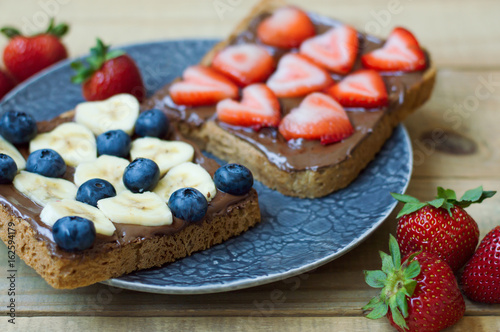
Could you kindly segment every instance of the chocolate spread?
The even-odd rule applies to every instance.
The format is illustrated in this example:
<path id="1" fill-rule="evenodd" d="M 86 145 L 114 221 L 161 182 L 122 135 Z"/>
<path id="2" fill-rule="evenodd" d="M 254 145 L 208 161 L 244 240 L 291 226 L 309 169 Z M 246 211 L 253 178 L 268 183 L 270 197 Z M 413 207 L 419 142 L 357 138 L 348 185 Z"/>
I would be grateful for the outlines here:
<path id="1" fill-rule="evenodd" d="M 70 259 L 80 259 L 85 255 L 91 257 L 103 251 L 108 251 L 132 242 L 137 242 L 160 235 L 171 235 L 191 224 L 174 216 L 172 225 L 156 226 L 147 226 L 128 224 L 113 223 L 116 228 L 115 233 L 111 236 L 98 234 L 92 247 L 82 252 L 70 252 L 60 249 L 54 241 L 51 227 L 43 223 L 39 218 L 43 207 L 35 203 L 21 193 L 11 184 L 1 184 L 0 189 L 0 203 L 14 215 L 27 221 L 34 229 L 38 239 L 46 242 L 48 248 L 52 255 Z M 235 196 L 217 190 L 216 194 L 209 204 L 205 218 L 195 223 L 200 225 L 214 216 L 225 214 L 249 200 L 257 200 L 257 192 L 253 189 L 247 195 Z M 213 176 L 219 165 L 213 160 L 205 157 L 196 146 L 182 137 L 175 130 L 171 130 L 166 139 L 173 140 L 183 140 L 193 145 L 195 149 L 194 162 L 199 164 L 203 167 Z M 49 132 L 63 122 L 72 121 L 70 117 L 63 118 L 59 117 L 52 120 L 38 123 L 38 133 Z M 74 168 L 68 166 L 64 178 L 69 181 L 73 181 Z M 29 154 L 29 146 L 25 145 L 17 148 L 26 159 Z"/>
<path id="2" fill-rule="evenodd" d="M 292 172 L 307 170 L 315 170 L 337 164 L 348 158 L 357 146 L 370 135 L 372 131 L 387 112 L 393 112 L 403 105 L 406 91 L 422 82 L 424 70 L 415 72 L 381 72 L 384 81 L 389 95 L 389 106 L 382 109 L 365 110 L 361 108 L 345 108 L 355 131 L 353 135 L 339 143 L 331 144 L 326 146 L 315 140 L 292 140 L 288 142 L 279 134 L 277 128 L 264 128 L 257 132 L 250 128 L 232 126 L 218 121 L 215 115 L 215 106 L 208 106 L 192 108 L 176 105 L 169 96 L 169 85 L 165 86 L 144 104 L 147 108 L 157 107 L 163 110 L 175 121 L 181 121 L 191 126 L 200 127 L 206 120 L 213 120 L 222 128 L 249 143 L 265 154 L 272 164 L 284 171 Z M 256 43 L 266 47 L 277 61 L 285 54 L 289 52 L 297 52 L 297 49 L 287 50 L 261 44 L 256 35 L 257 27 L 261 21 L 271 14 L 266 13 L 255 17 L 250 23 L 248 29 L 231 39 L 229 44 Z M 362 55 L 383 46 L 384 40 L 358 32 L 359 50 L 353 71 L 362 68 L 360 59 Z M 314 14 L 309 14 L 318 35 L 332 28 L 343 24 L 332 19 Z M 283 116 L 299 105 L 303 98 L 280 98 L 281 107 Z M 343 76 L 331 73 L 332 78 L 338 82 Z M 427 65 L 430 61 L 427 52 Z"/>

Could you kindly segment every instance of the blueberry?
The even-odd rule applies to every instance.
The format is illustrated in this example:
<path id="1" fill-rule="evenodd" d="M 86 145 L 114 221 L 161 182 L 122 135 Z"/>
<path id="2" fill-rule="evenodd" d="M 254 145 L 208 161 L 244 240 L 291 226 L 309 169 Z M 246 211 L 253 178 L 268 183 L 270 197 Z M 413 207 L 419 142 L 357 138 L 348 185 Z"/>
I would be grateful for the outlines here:
<path id="1" fill-rule="evenodd" d="M 66 171 L 66 165 L 63 159 L 60 154 L 55 151 L 51 149 L 41 149 L 33 152 L 29 155 L 26 164 L 26 170 L 30 172 L 39 174 L 44 176 L 56 178 L 62 177 Z"/>
<path id="2" fill-rule="evenodd" d="M 102 199 L 116 196 L 116 191 L 112 184 L 106 180 L 102 179 L 94 178 L 96 179 L 91 179 L 82 184 L 78 189 L 76 196 L 76 200 L 93 206 L 97 208 L 97 201 Z"/>
<path id="3" fill-rule="evenodd" d="M 158 165 L 153 161 L 149 159 L 143 158 L 137 158 L 127 166 L 124 172 L 123 177 L 123 181 L 125 186 L 131 191 L 135 193 L 142 193 L 146 191 L 152 191 L 158 183 L 160 175 L 160 171 Z"/>
<path id="4" fill-rule="evenodd" d="M 136 122 L 135 127 L 135 134 L 141 137 L 145 137 L 146 136 L 162 138 L 167 134 L 169 127 L 169 121 L 165 114 L 161 111 L 157 109 L 152 109 L 144 112 L 140 114 Z"/>
<path id="5" fill-rule="evenodd" d="M 249 192 L 253 185 L 253 176 L 250 170 L 244 166 L 237 164 L 226 164 L 218 169 L 215 173 L 214 178 L 214 182 L 217 188 L 222 191 L 234 195 L 243 195 Z"/>
<path id="6" fill-rule="evenodd" d="M 129 135 L 122 130 L 112 130 L 106 132 L 102 134 L 97 137 L 97 151 L 98 155 L 110 155 L 119 157 L 124 158 L 128 157 L 131 145 L 131 140 Z"/>
<path id="7" fill-rule="evenodd" d="M 205 197 L 201 192 L 196 189 L 192 188 L 182 188 L 175 191 L 169 198 L 168 205 L 173 215 L 178 218 L 182 219 L 189 222 L 195 222 L 201 220 L 205 216 L 208 207 L 208 203 Z"/>
<path id="8" fill-rule="evenodd" d="M 14 160 L 9 156 L 5 154 L 1 153 L 0 154 L 0 184 L 4 184 L 12 182 L 17 172 L 17 166 Z"/>
<path id="9" fill-rule="evenodd" d="M 37 133 L 37 127 L 36 122 L 33 116 L 24 112 L 16 111 L 8 111 L 1 116 L 0 121 L 0 135 L 4 137 L 7 140 L 14 144 L 19 144 L 28 143 L 31 139 L 35 137 Z"/>
<path id="10" fill-rule="evenodd" d="M 96 230 L 93 222 L 84 218 L 76 216 L 67 216 L 57 220 L 52 229 L 53 237 L 58 246 L 67 251 L 84 250 L 91 247 L 96 237 Z"/>

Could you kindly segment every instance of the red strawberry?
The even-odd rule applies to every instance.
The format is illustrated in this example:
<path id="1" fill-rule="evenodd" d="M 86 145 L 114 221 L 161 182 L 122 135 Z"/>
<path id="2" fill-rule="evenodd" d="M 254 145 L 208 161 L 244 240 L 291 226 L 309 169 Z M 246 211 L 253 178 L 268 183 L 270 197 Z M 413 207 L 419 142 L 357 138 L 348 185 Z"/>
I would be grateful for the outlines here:
<path id="1" fill-rule="evenodd" d="M 255 83 L 264 82 L 274 70 L 275 66 L 275 62 L 273 58 L 264 47 L 253 44 L 239 44 L 237 45 L 232 45 L 224 49 L 215 56 L 212 63 L 212 67 L 234 80 L 238 85 L 243 87 Z"/>
<path id="2" fill-rule="evenodd" d="M 349 26 L 343 25 L 329 30 L 321 35 L 306 40 L 300 47 L 300 53 L 307 57 L 317 64 L 339 74 L 346 74 L 351 71 L 357 56 L 358 48 L 358 38 L 356 30 Z"/>
<path id="3" fill-rule="evenodd" d="M 452 270 L 446 263 L 434 254 L 426 252 L 415 253 L 405 256 L 401 261 L 401 254 L 395 238 L 391 234 L 389 244 L 391 256 L 381 251 L 382 265 L 382 271 L 364 271 L 367 284 L 376 288 L 382 288 L 380 296 L 374 297 L 362 310 L 371 310 L 366 317 L 372 319 L 376 319 L 387 316 L 391 324 L 399 331 L 411 332 L 415 331 L 436 332 L 455 324 L 463 317 L 465 310 L 465 303 Z"/>
<path id="4" fill-rule="evenodd" d="M 122 93 L 126 93 L 134 95 L 140 103 L 144 98 L 146 92 L 139 69 L 133 60 L 122 51 L 118 50 L 109 51 L 109 45 L 104 45 L 100 39 L 97 39 L 97 46 L 91 49 L 91 55 L 87 59 L 88 67 L 81 62 L 72 62 L 72 68 L 76 70 L 76 75 L 72 77 L 72 82 L 76 84 L 83 83 L 82 90 L 84 98 L 89 101 L 104 100 L 114 95 Z"/>
<path id="5" fill-rule="evenodd" d="M 0 71 L 0 100 L 16 85 L 13 79 L 6 73 L 1 70 Z"/>
<path id="6" fill-rule="evenodd" d="M 281 58 L 276 71 L 268 80 L 267 84 L 274 92 L 279 97 L 301 97 L 313 92 L 320 91 L 331 85 L 333 81 L 326 71 L 312 63 L 301 55 L 295 54 L 287 54 Z"/>
<path id="7" fill-rule="evenodd" d="M 199 65 L 186 68 L 183 74 L 183 81 L 173 83 L 170 88 L 170 95 L 173 101 L 178 105 L 195 106 L 212 105 L 226 98 L 236 98 L 238 95 L 238 88 L 234 83 L 218 72 L 211 68 Z"/>
<path id="8" fill-rule="evenodd" d="M 457 200 L 455 192 L 438 187 L 438 193 L 437 198 L 429 202 L 422 202 L 411 196 L 392 193 L 393 197 L 402 202 L 406 203 L 398 215 L 399 220 L 397 231 L 397 238 L 403 254 L 406 254 L 420 250 L 433 253 L 445 261 L 455 273 L 468 261 L 473 254 L 478 242 L 479 232 L 477 224 L 463 208 L 475 203 L 480 203 L 485 199 L 493 196 L 496 192 L 488 191 L 483 191 L 482 187 L 467 191 L 460 200 Z"/>
<path id="9" fill-rule="evenodd" d="M 68 32 L 68 27 L 65 23 L 54 26 L 54 21 L 51 20 L 48 28 L 45 32 L 32 36 L 23 36 L 17 29 L 10 27 L 5 27 L 1 29 L 2 33 L 7 36 L 10 40 L 6 48 L 4 49 L 3 58 L 5 65 L 10 73 L 19 81 L 24 80 L 45 68 L 63 59 L 67 58 L 67 52 L 65 46 L 61 43 L 60 38 Z"/>
<path id="10" fill-rule="evenodd" d="M 241 103 L 230 99 L 225 99 L 217 104 L 217 115 L 220 121 L 230 124 L 240 126 L 251 126 L 257 130 L 263 127 L 277 127 L 281 119 L 280 110 L 280 104 L 277 98 L 271 90 L 263 83 L 251 85 L 243 89 Z"/>
<path id="11" fill-rule="evenodd" d="M 474 301 L 488 303 L 500 303 L 500 226 L 497 226 L 487 234 L 480 244 L 477 250 L 465 267 L 462 277 L 463 291 L 467 297 Z"/>
<path id="12" fill-rule="evenodd" d="M 373 108 L 388 106 L 388 97 L 385 85 L 383 80 L 379 73 L 373 70 L 360 70 L 347 76 L 342 81 L 328 89 L 327 92 L 342 105 L 345 107 L 354 107 Z"/>
<path id="13" fill-rule="evenodd" d="M 297 47 L 305 40 L 315 35 L 315 29 L 313 24 L 305 12 L 295 7 L 290 6 L 286 6 L 275 11 L 272 15 L 261 22 L 257 28 L 257 36 L 264 44 L 284 48 L 292 48 Z"/>
<path id="14" fill-rule="evenodd" d="M 340 104 L 330 97 L 321 93 L 312 93 L 305 98 L 301 103 L 298 108 L 292 109 L 291 112 L 284 117 L 279 127 L 279 132 L 283 135 L 286 140 L 302 138 L 312 140 L 321 140 L 321 144 L 327 144 L 340 141 L 352 135 L 354 130 L 345 111 Z"/>
<path id="15" fill-rule="evenodd" d="M 397 27 L 392 31 L 383 47 L 375 50 L 362 56 L 361 60 L 364 67 L 382 71 L 416 71 L 425 69 L 426 65 L 426 60 L 425 55 L 420 47 L 418 42 L 411 32 L 401 27 Z"/>

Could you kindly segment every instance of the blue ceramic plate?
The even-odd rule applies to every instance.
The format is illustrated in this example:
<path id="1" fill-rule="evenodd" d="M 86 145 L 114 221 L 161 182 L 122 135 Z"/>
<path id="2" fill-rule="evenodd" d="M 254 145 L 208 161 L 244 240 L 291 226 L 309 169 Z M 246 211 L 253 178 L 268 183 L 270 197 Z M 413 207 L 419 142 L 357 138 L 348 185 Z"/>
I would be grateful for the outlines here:
<path id="1" fill-rule="evenodd" d="M 306 272 L 335 259 L 351 250 L 369 236 L 386 218 L 397 204 L 388 193 L 393 192 L 403 193 L 408 185 L 412 169 L 412 152 L 408 134 L 403 126 L 399 126 L 374 160 L 349 187 L 320 199 L 300 199 L 287 197 L 256 182 L 263 222 L 247 232 L 224 243 L 162 267 L 138 272 L 106 281 L 110 285 L 123 288 L 154 293 L 181 294 L 210 293 L 234 290 L 268 283 Z M 69 61 L 65 61 L 43 72 L 15 89 L 0 105 L 0 111 L 11 109 L 27 111 L 35 115 L 38 120 L 48 120 L 84 101 L 79 87 L 68 82 L 72 72 Z M 150 94 L 181 74 L 184 68 L 197 62 L 217 42 L 213 40 L 183 40 L 137 44 L 123 47 L 137 62 L 142 72 L 145 83 Z"/>

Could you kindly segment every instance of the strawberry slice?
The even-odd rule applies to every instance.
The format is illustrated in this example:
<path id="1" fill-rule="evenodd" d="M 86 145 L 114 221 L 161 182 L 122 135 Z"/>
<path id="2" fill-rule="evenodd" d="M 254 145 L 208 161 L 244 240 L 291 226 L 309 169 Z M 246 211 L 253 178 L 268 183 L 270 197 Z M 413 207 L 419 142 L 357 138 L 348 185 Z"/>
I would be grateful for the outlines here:
<path id="1" fill-rule="evenodd" d="M 183 81 L 173 83 L 170 88 L 170 95 L 172 99 L 177 105 L 194 106 L 202 106 L 215 104 L 221 100 L 228 98 L 236 98 L 238 95 L 238 88 L 234 83 L 218 72 L 211 68 L 198 65 L 189 67 L 183 72 Z"/>
<path id="2" fill-rule="evenodd" d="M 317 66 L 304 57 L 298 54 L 289 53 L 282 57 L 279 62 L 277 70 L 268 80 L 267 84 L 274 93 L 279 97 L 299 97 L 304 96 L 310 93 L 322 90 L 332 84 L 332 80 L 327 71 Z"/>
<path id="3" fill-rule="evenodd" d="M 361 60 L 364 67 L 382 71 L 416 71 L 425 69 L 426 65 L 426 60 L 425 55 L 420 47 L 418 42 L 411 32 L 401 27 L 397 27 L 392 31 L 383 47 L 375 50 L 362 56 Z"/>
<path id="4" fill-rule="evenodd" d="M 339 102 L 343 107 L 353 107 L 374 108 L 388 106 L 388 96 L 384 82 L 382 78 L 378 72 L 370 69 L 366 69 L 364 70 L 359 70 L 354 73 L 347 76 L 341 81 L 327 90 L 327 93 Z"/>
<path id="5" fill-rule="evenodd" d="M 263 83 L 248 86 L 242 90 L 242 98 L 240 103 L 231 99 L 226 99 L 217 103 L 217 115 L 220 121 L 230 124 L 240 126 L 250 126 L 257 130 L 263 127 L 277 127 L 281 119 L 280 112 L 280 105 L 278 100 L 274 93 Z"/>
<path id="6" fill-rule="evenodd" d="M 306 40 L 300 47 L 300 53 L 307 57 L 317 64 L 339 74 L 347 74 L 352 68 L 355 62 L 358 50 L 358 38 L 356 30 L 349 26 L 343 25 L 329 30 L 321 35 Z"/>
<path id="7" fill-rule="evenodd" d="M 340 141 L 352 135 L 354 130 L 346 113 L 342 106 L 329 96 L 322 93 L 312 93 L 305 98 L 301 103 L 298 108 L 292 109 L 291 112 L 284 117 L 279 127 L 279 132 L 283 135 L 286 140 L 302 138 L 312 140 L 320 140 L 324 145 Z"/>
<path id="8" fill-rule="evenodd" d="M 212 63 L 212 67 L 234 80 L 239 86 L 243 87 L 251 84 L 265 81 L 273 71 L 275 67 L 275 62 L 273 58 L 264 47 L 253 44 L 241 44 L 230 46 L 224 49 L 215 56 Z"/>
<path id="9" fill-rule="evenodd" d="M 257 27 L 257 37 L 265 44 L 282 48 L 292 48 L 297 47 L 305 40 L 315 35 L 315 29 L 313 24 L 307 14 L 303 11 L 295 7 L 287 6 L 277 10 L 269 17 L 263 20 Z"/>

